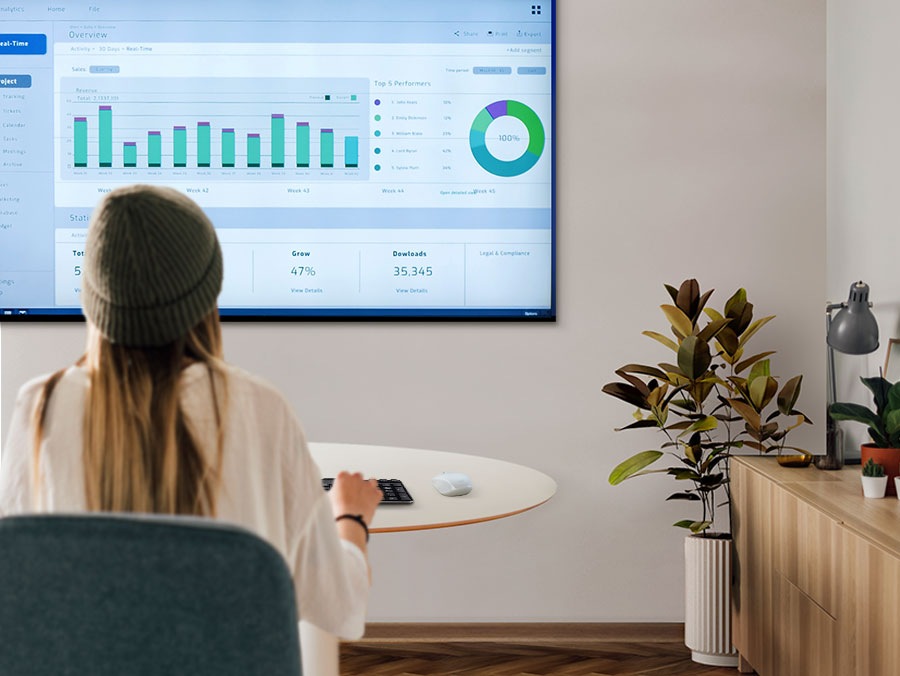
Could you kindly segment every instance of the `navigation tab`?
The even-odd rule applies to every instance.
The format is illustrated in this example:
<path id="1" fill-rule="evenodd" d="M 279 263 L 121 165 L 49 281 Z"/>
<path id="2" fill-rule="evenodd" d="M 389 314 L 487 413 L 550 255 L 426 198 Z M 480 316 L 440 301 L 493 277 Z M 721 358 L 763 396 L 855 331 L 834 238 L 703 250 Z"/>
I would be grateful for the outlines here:
<path id="1" fill-rule="evenodd" d="M 0 54 L 5 55 L 42 55 L 47 53 L 47 36 L 44 34 L 14 34 L 0 33 Z"/>
<path id="2" fill-rule="evenodd" d="M 23 74 L 0 74 L 0 89 L 19 88 L 30 88 L 32 85 L 32 79 L 31 75 Z"/>

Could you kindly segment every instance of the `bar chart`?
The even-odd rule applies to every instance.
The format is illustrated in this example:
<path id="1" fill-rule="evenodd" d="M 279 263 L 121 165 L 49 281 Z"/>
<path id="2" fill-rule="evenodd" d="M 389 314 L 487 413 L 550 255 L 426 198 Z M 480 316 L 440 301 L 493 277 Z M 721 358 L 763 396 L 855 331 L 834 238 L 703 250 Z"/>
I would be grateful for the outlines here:
<path id="1" fill-rule="evenodd" d="M 368 142 L 367 114 L 367 81 L 358 79 L 250 78 L 117 78 L 98 84 L 97 80 L 62 79 L 58 144 L 62 179 L 93 180 L 99 172 L 153 170 L 155 177 L 170 171 L 181 175 L 201 172 L 205 176 L 247 179 L 274 171 L 302 171 L 305 177 L 365 179 L 367 171 L 360 159 Z"/>

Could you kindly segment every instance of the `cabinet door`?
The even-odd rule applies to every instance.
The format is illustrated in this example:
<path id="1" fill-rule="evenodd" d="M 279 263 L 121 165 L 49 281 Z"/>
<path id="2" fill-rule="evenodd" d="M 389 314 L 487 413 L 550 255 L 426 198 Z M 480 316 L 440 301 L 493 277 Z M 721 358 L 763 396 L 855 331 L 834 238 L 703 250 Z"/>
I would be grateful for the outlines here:
<path id="1" fill-rule="evenodd" d="M 773 652 L 771 647 L 774 640 L 772 596 L 772 562 L 773 558 L 772 531 L 774 519 L 774 483 L 739 462 L 732 465 L 732 521 L 735 549 L 733 565 L 734 588 L 732 601 L 733 641 L 743 661 L 750 664 L 760 674 L 772 674 Z"/>
<path id="2" fill-rule="evenodd" d="M 777 489 L 777 523 L 773 523 L 775 555 L 774 562 L 777 571 L 832 617 L 837 617 L 837 602 L 840 579 L 840 543 L 842 529 L 838 522 L 783 489 Z"/>
<path id="3" fill-rule="evenodd" d="M 780 574 L 776 574 L 773 587 L 775 594 L 775 632 L 773 648 L 774 662 L 773 676 L 849 676 L 849 672 L 838 671 L 836 665 L 838 657 L 838 636 L 836 620 L 793 584 Z"/>
<path id="4" fill-rule="evenodd" d="M 868 676 L 896 676 L 900 671 L 900 587 L 900 558 L 894 553 L 887 552 L 847 528 L 842 539 L 842 582 L 839 614 L 842 650 L 839 674 L 858 674 Z"/>

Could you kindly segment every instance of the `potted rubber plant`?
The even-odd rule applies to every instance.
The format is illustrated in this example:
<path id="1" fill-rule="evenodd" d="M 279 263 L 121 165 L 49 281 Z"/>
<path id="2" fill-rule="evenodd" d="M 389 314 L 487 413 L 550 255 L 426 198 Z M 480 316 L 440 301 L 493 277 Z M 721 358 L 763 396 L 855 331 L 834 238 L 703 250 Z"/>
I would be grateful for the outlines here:
<path id="1" fill-rule="evenodd" d="M 729 631 L 726 644 L 731 645 L 729 614 L 732 546 L 729 509 L 727 519 L 718 519 L 717 508 L 730 505 L 729 458 L 739 448 L 764 453 L 804 450 L 785 445 L 790 430 L 811 421 L 795 408 L 801 390 L 802 376 L 794 376 L 781 385 L 771 371 L 771 350 L 751 353 L 747 344 L 774 316 L 754 317 L 754 308 L 742 287 L 729 297 L 720 311 L 707 306 L 713 290 L 702 293 L 696 279 L 685 280 L 680 286 L 664 285 L 672 302 L 660 305 L 671 335 L 649 330 L 642 333 L 669 349 L 672 360 L 650 365 L 629 363 L 615 371 L 621 380 L 606 384 L 601 391 L 632 406 L 633 421 L 619 430 L 655 430 L 663 438 L 657 447 L 634 454 L 615 466 L 608 479 L 613 486 L 640 476 L 662 472 L 673 479 L 677 488 L 665 499 L 685 501 L 697 506 L 698 515 L 677 521 L 674 525 L 690 531 L 685 540 L 686 598 L 685 639 L 695 661 L 723 666 L 736 664 L 736 652 L 721 653 L 721 631 Z M 703 562 L 707 558 L 720 560 L 724 569 L 707 581 L 701 574 L 714 569 Z M 701 614 L 713 598 L 720 598 L 718 618 L 703 618 Z"/>
<path id="2" fill-rule="evenodd" d="M 835 421 L 852 421 L 861 423 L 867 426 L 870 442 L 861 444 L 861 462 L 865 465 L 870 459 L 882 466 L 887 476 L 887 495 L 897 495 L 897 488 L 893 478 L 900 476 L 900 382 L 893 384 L 881 376 L 860 379 L 872 395 L 874 408 L 856 403 L 843 402 L 833 403 L 829 408 L 829 414 Z"/>

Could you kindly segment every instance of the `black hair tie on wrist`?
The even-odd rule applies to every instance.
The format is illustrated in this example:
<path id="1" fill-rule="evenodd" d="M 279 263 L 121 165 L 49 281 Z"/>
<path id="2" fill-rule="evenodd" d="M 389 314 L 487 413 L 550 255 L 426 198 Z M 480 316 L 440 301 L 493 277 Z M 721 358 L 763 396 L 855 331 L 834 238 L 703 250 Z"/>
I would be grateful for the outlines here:
<path id="1" fill-rule="evenodd" d="M 353 521 L 357 523 L 364 529 L 367 543 L 369 542 L 369 529 L 365 521 L 361 515 L 357 514 L 351 514 L 343 514 L 335 518 L 336 522 L 344 519 L 348 519 Z"/>

